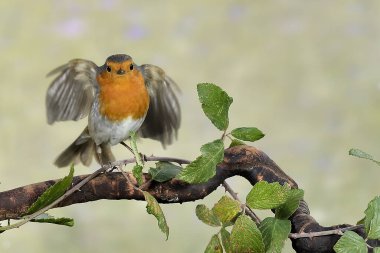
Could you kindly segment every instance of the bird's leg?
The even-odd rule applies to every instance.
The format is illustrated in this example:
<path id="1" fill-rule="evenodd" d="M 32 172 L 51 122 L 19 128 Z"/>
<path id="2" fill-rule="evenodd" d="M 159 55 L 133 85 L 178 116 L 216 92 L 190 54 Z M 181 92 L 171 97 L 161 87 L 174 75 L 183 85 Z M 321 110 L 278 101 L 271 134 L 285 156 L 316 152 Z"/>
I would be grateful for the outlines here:
<path id="1" fill-rule="evenodd" d="M 99 162 L 101 166 L 102 169 L 103 167 L 104 169 L 105 165 L 102 160 L 102 150 L 100 146 L 101 145 L 96 145 L 96 154 Z M 108 166 L 111 168 L 106 171 L 107 173 L 111 172 L 117 168 L 115 167 Z"/>

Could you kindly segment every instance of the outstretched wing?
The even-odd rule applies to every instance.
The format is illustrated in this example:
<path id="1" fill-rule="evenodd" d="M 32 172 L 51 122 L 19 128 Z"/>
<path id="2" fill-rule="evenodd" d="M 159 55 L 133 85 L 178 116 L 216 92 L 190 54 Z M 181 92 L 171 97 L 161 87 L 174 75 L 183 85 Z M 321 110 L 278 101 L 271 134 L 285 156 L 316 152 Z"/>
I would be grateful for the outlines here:
<path id="1" fill-rule="evenodd" d="M 180 106 L 174 90 L 177 86 L 175 82 L 168 76 L 165 73 L 161 68 L 153 65 L 146 64 L 141 66 L 141 70 L 145 80 L 145 83 L 149 92 L 150 98 L 150 105 L 145 119 L 139 131 L 142 137 L 154 139 L 160 141 L 164 147 L 167 145 L 172 143 L 174 137 L 177 137 L 177 132 L 179 128 L 181 117 Z"/>
<path id="2" fill-rule="evenodd" d="M 79 59 L 74 59 L 50 72 L 48 75 L 49 76 L 59 73 L 59 74 L 50 85 L 47 91 L 46 98 L 47 119 L 49 124 L 51 124 L 57 121 L 78 120 L 88 115 L 90 109 L 94 99 L 96 84 L 96 77 L 97 65 L 91 61 Z"/>

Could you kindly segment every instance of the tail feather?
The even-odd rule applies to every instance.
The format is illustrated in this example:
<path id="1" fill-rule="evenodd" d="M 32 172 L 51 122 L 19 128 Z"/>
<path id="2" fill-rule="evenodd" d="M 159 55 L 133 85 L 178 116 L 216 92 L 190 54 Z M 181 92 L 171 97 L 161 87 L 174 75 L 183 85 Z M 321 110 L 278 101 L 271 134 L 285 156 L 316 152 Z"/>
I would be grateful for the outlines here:
<path id="1" fill-rule="evenodd" d="M 102 144 L 99 146 L 100 150 L 101 161 L 100 163 L 98 155 L 96 151 L 96 145 L 92 138 L 90 137 L 88 131 L 87 126 L 84 130 L 75 141 L 60 154 L 53 164 L 60 168 L 69 166 L 72 164 L 76 164 L 80 162 L 87 167 L 91 164 L 93 156 L 95 156 L 96 160 L 99 164 L 104 164 L 115 161 L 115 157 L 113 155 L 109 144 Z"/>
<path id="2" fill-rule="evenodd" d="M 79 157 L 82 164 L 86 166 L 90 166 L 91 162 L 92 162 L 92 158 L 94 155 L 96 148 L 96 146 L 92 139 L 89 139 L 88 141 L 80 145 L 82 146 L 82 147 L 78 153 L 79 153 Z"/>

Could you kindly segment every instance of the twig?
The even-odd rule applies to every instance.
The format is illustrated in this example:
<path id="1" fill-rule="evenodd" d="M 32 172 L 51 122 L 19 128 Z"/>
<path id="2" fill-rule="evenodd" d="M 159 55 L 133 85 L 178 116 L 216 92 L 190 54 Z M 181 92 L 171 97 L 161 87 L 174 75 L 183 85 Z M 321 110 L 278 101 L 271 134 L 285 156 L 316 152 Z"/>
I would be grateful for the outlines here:
<path id="1" fill-rule="evenodd" d="M 123 140 L 122 142 L 119 143 L 126 148 L 133 154 L 133 152 L 132 148 L 127 145 Z"/>
<path id="2" fill-rule="evenodd" d="M 245 212 L 258 224 L 261 222 L 260 218 L 247 206 L 244 204 L 242 202 L 239 198 L 237 194 L 226 181 L 223 181 L 222 185 L 226 190 L 235 200 L 239 201 L 244 208 Z"/>
<path id="3" fill-rule="evenodd" d="M 225 129 L 221 137 L 221 139 L 223 142 L 226 136 L 226 133 L 227 129 Z"/>
<path id="4" fill-rule="evenodd" d="M 189 164 L 192 162 L 189 160 L 176 158 L 166 157 L 159 157 L 152 156 L 148 157 L 144 157 L 144 160 L 147 161 L 161 161 L 174 162 L 180 165 L 185 164 Z"/>
<path id="5" fill-rule="evenodd" d="M 70 195 L 77 191 L 84 185 L 94 178 L 108 169 L 117 166 L 120 168 L 123 164 L 124 165 L 136 162 L 135 158 L 130 159 L 118 161 L 113 163 L 104 165 L 99 169 L 94 172 L 67 191 L 63 195 L 53 202 L 45 207 L 32 214 L 23 217 L 23 220 L 12 225 L 4 226 L 5 227 L 0 227 L 0 231 L 4 231 L 19 227 L 23 225 L 57 205 Z M 151 156 L 149 157 L 144 157 L 146 161 L 170 161 L 182 164 L 187 163 L 191 163 L 187 160 L 182 159 L 167 157 L 159 157 Z M 136 190 L 140 191 L 142 190 L 135 186 L 130 181 L 127 174 L 122 170 L 121 171 L 128 181 L 133 185 Z"/>
<path id="6" fill-rule="evenodd" d="M 230 133 L 229 133 L 225 135 L 227 136 L 225 137 L 228 137 L 232 142 L 233 140 L 233 139 L 230 135 Z"/>
<path id="7" fill-rule="evenodd" d="M 45 207 L 30 215 L 24 216 L 22 221 L 16 223 L 12 225 L 3 227 L 0 227 L 0 231 L 3 231 L 15 228 L 17 228 L 25 224 L 36 217 L 44 213 L 48 210 L 52 208 L 79 189 L 88 182 L 94 178 L 101 173 L 107 170 L 109 168 L 107 167 L 102 167 L 88 176 L 77 184 L 73 186 L 70 190 L 66 191 L 63 195 L 53 202 Z"/>
<path id="8" fill-rule="evenodd" d="M 317 232 L 303 233 L 290 233 L 288 237 L 291 239 L 305 238 L 309 238 L 322 236 L 335 234 L 337 235 L 341 235 L 346 231 L 356 230 L 357 229 L 362 228 L 365 226 L 362 224 L 358 225 L 348 227 L 330 230 Z"/>
<path id="9" fill-rule="evenodd" d="M 143 156 L 143 160 L 146 162 L 151 161 L 157 161 L 174 162 L 180 165 L 184 164 L 188 164 L 192 162 L 191 161 L 184 159 L 170 157 L 166 157 L 148 156 Z M 109 165 L 109 167 L 125 165 L 136 162 L 136 159 L 134 158 L 130 158 L 132 159 L 127 159 L 114 162 Z"/>

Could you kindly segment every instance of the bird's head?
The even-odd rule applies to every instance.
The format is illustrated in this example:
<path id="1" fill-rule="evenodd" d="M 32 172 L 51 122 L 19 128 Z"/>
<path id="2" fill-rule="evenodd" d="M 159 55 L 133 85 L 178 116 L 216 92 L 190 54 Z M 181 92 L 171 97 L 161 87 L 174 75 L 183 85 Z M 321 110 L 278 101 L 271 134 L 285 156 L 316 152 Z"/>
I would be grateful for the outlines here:
<path id="1" fill-rule="evenodd" d="M 109 56 L 106 60 L 105 64 L 99 68 L 98 76 L 97 79 L 100 85 L 107 84 L 117 83 L 125 81 L 130 81 L 141 77 L 141 73 L 136 64 L 134 64 L 133 59 L 129 55 L 121 54 L 117 54 L 115 55 Z"/>

